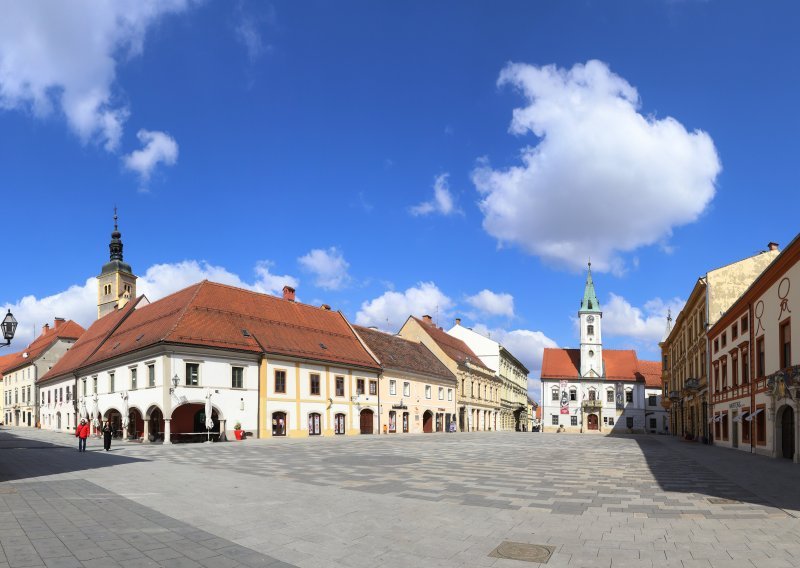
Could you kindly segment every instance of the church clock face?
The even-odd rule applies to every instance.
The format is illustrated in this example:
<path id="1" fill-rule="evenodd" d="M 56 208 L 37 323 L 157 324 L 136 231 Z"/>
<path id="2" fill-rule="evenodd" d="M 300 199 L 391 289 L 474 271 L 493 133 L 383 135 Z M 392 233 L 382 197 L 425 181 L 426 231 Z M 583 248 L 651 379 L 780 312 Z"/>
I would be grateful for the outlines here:
<path id="1" fill-rule="evenodd" d="M 590 323 L 592 323 L 594 320 L 594 316 L 590 315 L 587 318 L 587 322 Z"/>

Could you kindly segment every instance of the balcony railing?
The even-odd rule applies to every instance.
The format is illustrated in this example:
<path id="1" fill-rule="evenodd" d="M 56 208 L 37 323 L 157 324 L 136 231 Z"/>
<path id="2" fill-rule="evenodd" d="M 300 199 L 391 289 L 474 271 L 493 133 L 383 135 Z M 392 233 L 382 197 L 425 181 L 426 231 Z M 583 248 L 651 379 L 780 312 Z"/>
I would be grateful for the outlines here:
<path id="1" fill-rule="evenodd" d="M 586 409 L 594 410 L 602 408 L 602 401 L 598 400 L 584 400 L 582 404 L 583 408 Z"/>
<path id="2" fill-rule="evenodd" d="M 674 391 L 669 391 L 669 399 L 673 401 L 676 401 L 680 399 L 680 395 L 679 391 L 673 390 Z"/>

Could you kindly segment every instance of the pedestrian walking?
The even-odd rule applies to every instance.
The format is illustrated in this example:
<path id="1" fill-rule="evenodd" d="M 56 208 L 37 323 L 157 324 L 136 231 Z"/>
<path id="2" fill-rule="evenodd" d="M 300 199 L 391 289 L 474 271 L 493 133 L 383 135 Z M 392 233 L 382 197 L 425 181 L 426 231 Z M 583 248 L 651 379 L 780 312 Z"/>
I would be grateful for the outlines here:
<path id="1" fill-rule="evenodd" d="M 103 434 L 104 442 L 104 448 L 106 452 L 110 450 L 113 431 L 112 424 L 111 426 L 110 421 L 107 420 L 104 425 L 102 430 Z"/>
<path id="2" fill-rule="evenodd" d="M 81 419 L 80 424 L 77 426 L 75 435 L 79 440 L 79 445 L 78 452 L 86 452 L 86 442 L 88 437 L 90 433 L 90 429 L 88 424 L 85 419 Z"/>

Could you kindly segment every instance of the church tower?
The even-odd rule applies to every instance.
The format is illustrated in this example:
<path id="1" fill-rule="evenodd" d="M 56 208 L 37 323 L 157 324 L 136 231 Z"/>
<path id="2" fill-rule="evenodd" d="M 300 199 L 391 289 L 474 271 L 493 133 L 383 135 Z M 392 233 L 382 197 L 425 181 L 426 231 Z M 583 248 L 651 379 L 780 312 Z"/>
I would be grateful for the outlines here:
<path id="1" fill-rule="evenodd" d="M 136 282 L 137 278 L 132 272 L 131 266 L 123 261 L 123 245 L 117 223 L 117 211 L 115 206 L 114 213 L 114 230 L 111 235 L 111 240 L 109 245 L 110 255 L 109 262 L 103 265 L 101 272 L 98 277 L 98 319 L 122 306 L 128 301 L 136 296 Z"/>
<path id="2" fill-rule="evenodd" d="M 591 263 L 589 262 L 584 294 L 578 314 L 580 323 L 580 377 L 600 377 L 604 376 L 602 353 L 602 315 L 595 291 L 591 271 Z"/>

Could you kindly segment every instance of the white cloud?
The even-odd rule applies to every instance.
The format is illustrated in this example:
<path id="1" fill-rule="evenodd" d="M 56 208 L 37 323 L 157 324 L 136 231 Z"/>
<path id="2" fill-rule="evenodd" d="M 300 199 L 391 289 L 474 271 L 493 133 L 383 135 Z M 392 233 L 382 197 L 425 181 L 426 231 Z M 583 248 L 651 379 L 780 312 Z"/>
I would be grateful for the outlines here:
<path id="1" fill-rule="evenodd" d="M 488 315 L 492 315 L 514 317 L 514 300 L 512 295 L 507 293 L 496 293 L 485 289 L 476 294 L 466 298 L 466 302 L 483 313 Z"/>
<path id="2" fill-rule="evenodd" d="M 4 3 L 0 27 L 0 108 L 32 111 L 37 117 L 46 117 L 55 110 L 62 112 L 71 128 L 84 144 L 94 140 L 113 152 L 118 146 L 129 111 L 114 88 L 118 60 L 134 57 L 142 52 L 146 31 L 166 14 L 182 12 L 189 4 L 188 0 L 161 0 L 115 1 L 76 0 L 69 2 L 30 1 Z"/>
<path id="3" fill-rule="evenodd" d="M 674 320 L 686 301 L 679 298 L 674 298 L 667 301 L 657 298 L 650 300 L 641 308 L 633 306 L 624 297 L 611 293 L 609 302 L 603 306 L 603 333 L 610 336 L 627 337 L 648 344 L 651 349 L 657 349 L 657 344 L 663 337 L 666 327 L 667 313 L 670 309 Z"/>
<path id="4" fill-rule="evenodd" d="M 482 324 L 476 324 L 472 329 L 481 334 L 488 336 L 502 345 L 528 368 L 530 372 L 528 383 L 528 392 L 534 400 L 539 401 L 540 387 L 541 383 L 540 379 L 543 353 L 544 348 L 558 347 L 557 343 L 542 332 L 524 329 L 519 329 L 508 331 L 501 328 L 490 328 Z"/>
<path id="5" fill-rule="evenodd" d="M 418 317 L 424 315 L 439 316 L 439 320 L 450 317 L 450 311 L 454 305 L 453 301 L 447 296 L 432 282 L 422 282 L 413 287 L 409 288 L 403 292 L 399 292 L 390 290 L 378 297 L 362 303 L 360 310 L 356 313 L 356 323 L 363 326 L 375 326 L 386 331 L 397 331 L 410 315 Z"/>
<path id="6" fill-rule="evenodd" d="M 461 212 L 455 205 L 454 199 L 450 190 L 448 179 L 450 173 L 444 173 L 436 176 L 434 183 L 434 196 L 433 200 L 424 202 L 410 208 L 410 213 L 415 216 L 421 216 L 436 213 L 446 216 Z"/>
<path id="7" fill-rule="evenodd" d="M 171 166 L 177 162 L 179 151 L 178 145 L 172 137 L 163 132 L 140 129 L 137 133 L 137 137 L 143 145 L 142 149 L 134 151 L 122 158 L 126 168 L 139 174 L 143 187 L 147 184 L 154 169 L 159 163 Z"/>
<path id="8" fill-rule="evenodd" d="M 272 46 L 265 44 L 262 33 L 264 28 L 268 25 L 274 24 L 275 18 L 275 14 L 274 7 L 270 5 L 250 5 L 251 8 L 263 9 L 261 12 L 257 13 L 245 9 L 243 3 L 238 3 L 236 10 L 236 15 L 235 34 L 236 38 L 245 49 L 251 63 L 255 63 L 264 53 L 270 51 Z"/>
<path id="9" fill-rule="evenodd" d="M 247 282 L 223 267 L 215 266 L 203 261 L 188 260 L 179 263 L 153 265 L 137 280 L 137 294 L 143 294 L 153 301 L 205 279 L 264 293 L 279 294 L 284 284 L 297 288 L 298 280 L 290 275 L 274 275 L 270 273 L 271 262 L 261 261 L 255 265 L 256 280 Z M 10 308 L 20 324 L 9 351 L 22 349 L 33 340 L 33 325 L 39 334 L 44 323 L 52 324 L 55 316 L 73 320 L 86 328 L 97 319 L 97 278 L 88 278 L 84 284 L 71 286 L 66 290 L 39 299 L 32 295 L 26 296 L 14 303 L 3 305 L 3 314 Z"/>
<path id="10" fill-rule="evenodd" d="M 346 286 L 352 280 L 347 271 L 349 267 L 349 263 L 345 260 L 341 252 L 335 247 L 331 247 L 327 250 L 321 249 L 313 249 L 307 254 L 298 259 L 299 264 L 306 270 L 316 275 L 315 285 L 321 288 L 329 290 L 338 290 Z"/>
<path id="11" fill-rule="evenodd" d="M 516 86 L 528 100 L 525 106 L 514 109 L 510 132 L 521 135 L 531 132 L 539 139 L 535 145 L 521 149 L 521 165 L 494 170 L 485 159 L 480 160 L 471 177 L 482 197 L 483 228 L 502 243 L 516 243 L 526 251 L 554 263 L 577 269 L 583 267 L 590 256 L 596 270 L 621 272 L 624 265 L 619 253 L 658 243 L 664 243 L 675 227 L 697 220 L 715 195 L 715 181 L 722 167 L 709 134 L 697 130 L 690 132 L 673 117 L 659 119 L 639 113 L 640 100 L 636 89 L 600 61 L 592 61 L 565 69 L 510 63 L 499 75 L 498 84 Z"/>

